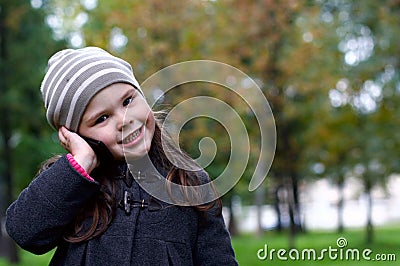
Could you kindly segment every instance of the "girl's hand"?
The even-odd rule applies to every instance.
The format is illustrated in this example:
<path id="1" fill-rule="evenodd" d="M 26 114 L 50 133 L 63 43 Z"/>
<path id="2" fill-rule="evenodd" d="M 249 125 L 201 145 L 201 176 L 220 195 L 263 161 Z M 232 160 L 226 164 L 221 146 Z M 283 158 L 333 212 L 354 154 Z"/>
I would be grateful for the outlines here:
<path id="1" fill-rule="evenodd" d="M 77 134 L 68 130 L 63 126 L 59 129 L 58 133 L 61 144 L 68 152 L 72 154 L 77 163 L 89 174 L 90 174 L 93 169 L 98 166 L 99 162 L 95 153 L 86 141 Z"/>

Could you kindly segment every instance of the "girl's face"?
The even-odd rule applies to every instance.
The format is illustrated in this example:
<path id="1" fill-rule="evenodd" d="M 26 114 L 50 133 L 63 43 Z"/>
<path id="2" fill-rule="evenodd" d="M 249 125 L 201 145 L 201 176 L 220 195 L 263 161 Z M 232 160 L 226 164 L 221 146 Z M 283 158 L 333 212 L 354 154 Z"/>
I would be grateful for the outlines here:
<path id="1" fill-rule="evenodd" d="M 128 159 L 133 160 L 141 158 L 148 153 L 154 133 L 155 125 L 155 121 L 153 113 L 142 94 L 131 85 L 123 83 L 115 83 L 103 89 L 94 96 L 89 103 L 83 115 L 78 131 L 80 135 L 102 141 L 112 153 L 115 159 L 120 160 L 124 160 L 124 150 Z"/>

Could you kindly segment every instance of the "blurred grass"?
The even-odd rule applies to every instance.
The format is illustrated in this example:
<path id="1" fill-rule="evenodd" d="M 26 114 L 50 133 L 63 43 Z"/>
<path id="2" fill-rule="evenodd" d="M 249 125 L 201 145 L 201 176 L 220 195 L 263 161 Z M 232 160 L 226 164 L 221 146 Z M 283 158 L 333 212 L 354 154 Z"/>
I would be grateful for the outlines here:
<path id="1" fill-rule="evenodd" d="M 260 238 L 251 235 L 236 237 L 233 238 L 233 244 L 239 264 L 244 266 L 271 265 L 277 266 L 284 265 L 298 266 L 300 265 L 349 266 L 386 265 L 384 266 L 399 265 L 400 257 L 400 237 L 398 237 L 400 230 L 400 225 L 392 225 L 383 227 L 375 228 L 374 235 L 374 242 L 369 245 L 366 244 L 365 237 L 365 231 L 362 229 L 347 230 L 340 234 L 335 232 L 317 231 L 299 234 L 296 238 L 295 243 L 295 248 L 300 252 L 300 260 L 290 260 L 288 255 L 289 247 L 288 234 L 279 234 L 275 232 L 266 232 L 264 236 Z M 360 261 L 341 259 L 333 260 L 329 258 L 329 254 L 325 253 L 322 260 L 301 260 L 301 251 L 304 249 L 314 249 L 318 257 L 323 249 L 334 248 L 338 248 L 336 242 L 339 237 L 344 237 L 347 241 L 347 246 L 342 250 L 351 249 L 357 249 L 360 253 Z M 285 261 L 277 259 L 277 252 L 275 251 L 272 262 L 269 258 L 262 260 L 258 259 L 257 255 L 257 251 L 265 247 L 266 243 L 268 247 L 268 253 L 272 249 L 278 250 L 282 248 L 287 251 L 284 256 L 289 258 Z M 388 261 L 362 260 L 362 251 L 367 248 L 373 251 L 368 257 L 374 258 L 376 254 L 395 254 L 396 260 Z"/>
<path id="2" fill-rule="evenodd" d="M 11 264 L 6 260 L 4 258 L 0 258 L 0 266 L 8 266 L 12 265 L 19 266 L 43 266 L 48 265 L 54 252 L 55 251 L 51 251 L 43 255 L 35 255 L 26 251 L 22 250 L 21 249 L 19 253 L 20 257 L 20 263 L 16 264 Z"/>
<path id="3" fill-rule="evenodd" d="M 296 249 L 301 253 L 301 249 L 315 249 L 318 255 L 322 249 L 326 249 L 330 247 L 337 248 L 336 240 L 340 237 L 345 237 L 348 243 L 346 248 L 359 250 L 361 255 L 362 250 L 368 248 L 372 250 L 371 259 L 377 254 L 396 254 L 396 261 L 366 261 L 361 258 L 360 261 L 348 260 L 330 260 L 328 253 L 325 253 L 324 260 L 313 261 L 305 260 L 291 260 L 283 261 L 278 259 L 275 251 L 273 260 L 260 260 L 257 256 L 257 251 L 263 248 L 266 243 L 268 246 L 268 250 L 275 249 L 277 250 L 282 248 L 288 250 L 288 237 L 286 233 L 266 232 L 263 236 L 258 238 L 253 235 L 241 235 L 232 239 L 233 246 L 235 250 L 240 266 L 275 265 L 273 266 L 287 265 L 295 266 L 304 265 L 345 266 L 355 265 L 359 266 L 382 265 L 386 266 L 399 265 L 400 255 L 400 225 L 392 225 L 383 227 L 375 228 L 373 244 L 369 245 L 365 244 L 365 233 L 363 229 L 352 230 L 348 230 L 341 234 L 334 232 L 316 231 L 300 234 L 296 237 L 295 244 Z M 37 256 L 21 250 L 20 254 L 21 258 L 21 262 L 17 266 L 40 266 L 48 264 L 54 251 L 48 253 L 44 255 Z M 0 266 L 8 266 L 10 265 L 4 258 L 0 258 Z"/>

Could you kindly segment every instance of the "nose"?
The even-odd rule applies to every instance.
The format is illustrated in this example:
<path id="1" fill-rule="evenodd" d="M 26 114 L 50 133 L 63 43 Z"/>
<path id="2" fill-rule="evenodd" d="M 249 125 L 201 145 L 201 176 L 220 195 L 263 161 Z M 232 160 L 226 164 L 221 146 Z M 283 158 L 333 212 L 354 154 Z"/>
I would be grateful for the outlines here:
<path id="1" fill-rule="evenodd" d="M 125 111 L 127 110 L 120 110 L 116 115 L 117 123 L 117 127 L 118 131 L 122 131 L 126 125 L 132 123 L 132 122 L 133 121 L 128 119 L 129 116 L 125 117 Z M 126 122 L 125 120 L 126 118 Z"/>

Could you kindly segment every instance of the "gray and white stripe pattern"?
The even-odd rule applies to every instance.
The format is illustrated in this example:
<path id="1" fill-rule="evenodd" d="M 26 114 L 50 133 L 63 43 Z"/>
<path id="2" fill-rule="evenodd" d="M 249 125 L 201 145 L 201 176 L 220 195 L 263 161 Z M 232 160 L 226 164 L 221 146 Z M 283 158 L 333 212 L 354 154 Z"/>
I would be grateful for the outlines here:
<path id="1" fill-rule="evenodd" d="M 98 92 L 109 85 L 119 82 L 127 83 L 132 85 L 142 93 L 140 86 L 134 76 L 131 65 L 127 62 L 117 57 L 113 56 L 104 50 L 96 47 L 88 47 L 79 49 L 66 49 L 58 52 L 51 57 L 48 62 L 48 68 L 42 83 L 41 88 L 42 97 L 46 108 L 46 117 L 50 125 L 56 129 L 65 125 L 68 129 L 77 132 L 81 118 L 92 97 Z"/>

